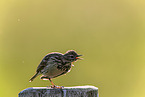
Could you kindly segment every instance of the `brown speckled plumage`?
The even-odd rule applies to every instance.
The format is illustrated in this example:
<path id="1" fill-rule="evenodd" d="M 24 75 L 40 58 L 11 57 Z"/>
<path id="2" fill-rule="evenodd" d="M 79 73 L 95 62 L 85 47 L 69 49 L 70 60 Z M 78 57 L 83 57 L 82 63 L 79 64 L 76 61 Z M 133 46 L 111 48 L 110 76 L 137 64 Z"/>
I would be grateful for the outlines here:
<path id="1" fill-rule="evenodd" d="M 56 53 L 51 53 L 46 55 L 42 60 L 38 66 L 36 72 L 36 74 L 29 80 L 30 82 L 34 80 L 38 75 L 42 74 L 43 75 L 39 78 L 43 79 L 47 79 L 51 81 L 50 82 L 54 85 L 51 80 L 51 79 L 62 75 L 65 74 L 71 69 L 72 63 L 73 62 L 79 59 L 80 58 L 78 57 L 82 55 L 79 55 L 73 50 L 71 50 L 65 53 L 66 54 Z"/>

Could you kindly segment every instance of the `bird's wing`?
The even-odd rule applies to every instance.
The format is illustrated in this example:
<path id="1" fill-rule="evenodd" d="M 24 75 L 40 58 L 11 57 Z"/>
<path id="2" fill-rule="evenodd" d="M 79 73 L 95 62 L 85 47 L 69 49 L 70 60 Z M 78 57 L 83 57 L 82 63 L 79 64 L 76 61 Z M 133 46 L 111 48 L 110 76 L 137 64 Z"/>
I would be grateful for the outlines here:
<path id="1" fill-rule="evenodd" d="M 53 53 L 46 55 L 42 60 L 38 66 L 36 72 L 39 72 L 44 69 L 45 66 L 49 65 L 49 62 L 52 62 L 54 60 L 58 60 L 56 58 L 57 56 L 61 56 L 63 55 L 56 53 L 58 54 L 54 53 Z"/>
<path id="2" fill-rule="evenodd" d="M 36 72 L 41 72 L 39 71 L 43 70 L 44 67 L 47 66 L 49 59 L 50 61 L 51 56 L 54 56 L 51 54 L 49 54 L 45 56 L 40 63 L 37 68 Z"/>

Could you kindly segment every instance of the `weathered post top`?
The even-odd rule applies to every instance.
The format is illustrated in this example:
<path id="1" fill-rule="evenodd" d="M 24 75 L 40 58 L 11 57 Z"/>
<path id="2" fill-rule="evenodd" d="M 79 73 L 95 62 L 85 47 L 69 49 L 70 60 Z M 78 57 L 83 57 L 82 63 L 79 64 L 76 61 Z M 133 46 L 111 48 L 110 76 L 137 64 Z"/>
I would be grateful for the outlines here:
<path id="1" fill-rule="evenodd" d="M 76 86 L 74 87 L 65 87 L 62 89 L 57 89 L 45 87 L 36 87 L 28 88 L 20 92 L 18 97 L 99 97 L 98 94 L 98 88 L 93 86 Z"/>

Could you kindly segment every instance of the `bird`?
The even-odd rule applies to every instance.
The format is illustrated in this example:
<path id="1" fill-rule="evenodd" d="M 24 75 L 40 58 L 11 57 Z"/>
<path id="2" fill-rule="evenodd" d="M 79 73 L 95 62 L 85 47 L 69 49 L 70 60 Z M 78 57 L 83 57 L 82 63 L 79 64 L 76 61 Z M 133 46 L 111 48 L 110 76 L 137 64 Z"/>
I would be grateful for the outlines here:
<path id="1" fill-rule="evenodd" d="M 79 59 L 83 59 L 79 57 L 83 55 L 79 55 L 75 52 L 77 51 L 71 50 L 69 50 L 64 54 L 57 52 L 53 52 L 46 55 L 42 60 L 38 66 L 36 72 L 29 81 L 30 82 L 32 82 L 37 76 L 41 75 L 43 75 L 39 78 L 43 80 L 48 80 L 50 81 L 52 85 L 51 87 L 53 88 L 57 88 L 57 87 L 52 81 L 52 79 L 60 76 L 65 74 L 71 70 L 71 68 L 73 65 L 74 64 L 71 64 Z M 58 88 L 60 88 L 59 86 Z"/>

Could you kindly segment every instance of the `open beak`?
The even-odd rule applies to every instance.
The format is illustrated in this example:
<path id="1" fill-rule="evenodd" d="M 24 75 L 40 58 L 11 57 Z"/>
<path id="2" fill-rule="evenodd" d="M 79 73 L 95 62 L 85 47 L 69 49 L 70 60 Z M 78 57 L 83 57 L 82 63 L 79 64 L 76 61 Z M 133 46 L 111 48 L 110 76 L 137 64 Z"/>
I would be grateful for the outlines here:
<path id="1" fill-rule="evenodd" d="M 84 59 L 79 57 L 83 55 L 77 55 L 76 59 Z"/>

